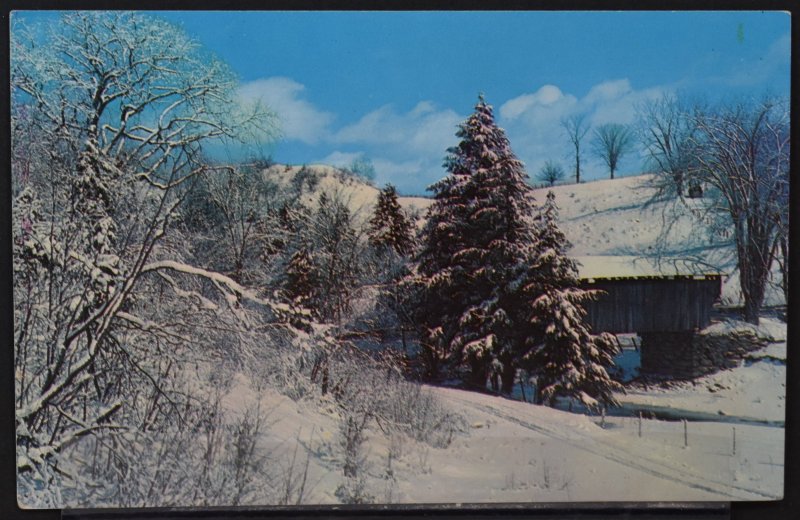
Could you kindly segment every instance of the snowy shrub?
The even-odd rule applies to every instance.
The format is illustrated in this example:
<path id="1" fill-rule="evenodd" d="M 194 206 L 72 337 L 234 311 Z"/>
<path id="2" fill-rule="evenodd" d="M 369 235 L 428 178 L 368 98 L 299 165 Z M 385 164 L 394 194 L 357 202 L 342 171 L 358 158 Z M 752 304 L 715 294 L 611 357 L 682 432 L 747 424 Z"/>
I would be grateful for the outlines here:
<path id="1" fill-rule="evenodd" d="M 364 469 L 366 462 L 366 458 L 363 452 L 363 445 L 366 440 L 366 435 L 365 430 L 371 414 L 368 410 L 348 410 L 344 412 L 339 424 L 340 444 L 344 454 L 343 467 L 343 473 L 345 477 L 352 478 L 356 478 Z"/>
<path id="2" fill-rule="evenodd" d="M 406 433 L 414 439 L 438 448 L 448 447 L 457 433 L 465 431 L 465 423 L 461 417 L 447 410 L 433 395 L 429 390 L 417 384 L 402 381 L 398 381 L 391 387 L 387 388 L 387 396 L 378 416 L 381 424 L 385 422 Z"/>
<path id="3" fill-rule="evenodd" d="M 373 502 L 375 497 L 367 491 L 366 477 L 362 474 L 357 477 L 347 477 L 344 482 L 338 486 L 335 492 L 335 496 L 344 504 L 368 504 Z"/>
<path id="4" fill-rule="evenodd" d="M 176 506 L 190 504 L 205 506 L 242 504 L 276 500 L 279 492 L 275 486 L 282 476 L 271 463 L 275 455 L 265 453 L 257 444 L 258 438 L 266 433 L 266 414 L 257 404 L 238 416 L 226 414 L 220 404 L 218 389 L 215 395 L 186 406 L 176 420 L 145 430 L 130 429 L 115 435 L 104 433 L 90 437 L 66 453 L 62 460 L 63 475 L 58 479 L 47 482 L 49 493 L 34 493 L 27 490 L 41 486 L 41 478 L 29 473 L 20 474 L 20 499 L 26 506 L 116 507 Z M 49 503 L 55 499 L 61 503 Z"/>
<path id="5" fill-rule="evenodd" d="M 286 465 L 281 467 L 279 474 L 280 475 L 279 488 L 280 493 L 277 503 L 280 505 L 299 505 L 303 503 L 306 497 L 308 475 L 311 453 L 307 451 L 304 463 L 302 467 L 298 466 L 300 463 L 297 458 L 298 452 L 298 445 L 296 445 L 291 457 L 287 461 Z"/>
<path id="6" fill-rule="evenodd" d="M 304 191 L 313 192 L 319 184 L 321 179 L 320 174 L 309 168 L 304 165 L 294 176 L 292 179 L 292 186 L 298 195 L 302 195 Z"/>
<path id="7" fill-rule="evenodd" d="M 366 473 L 368 469 L 367 457 L 364 445 L 367 439 L 366 429 L 373 416 L 372 404 L 368 395 L 363 392 L 359 392 L 343 407 L 339 423 L 338 443 L 343 455 L 342 466 L 344 481 L 337 489 L 335 494 L 343 503 L 354 504 L 370 503 L 375 498 L 366 491 Z"/>

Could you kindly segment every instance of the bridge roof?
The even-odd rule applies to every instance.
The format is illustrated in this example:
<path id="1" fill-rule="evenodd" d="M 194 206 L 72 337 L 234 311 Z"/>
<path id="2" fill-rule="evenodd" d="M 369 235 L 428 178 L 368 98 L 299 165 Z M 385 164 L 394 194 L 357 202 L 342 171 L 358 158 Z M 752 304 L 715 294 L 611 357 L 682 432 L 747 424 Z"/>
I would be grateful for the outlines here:
<path id="1" fill-rule="evenodd" d="M 579 256 L 572 258 L 578 262 L 579 279 L 586 280 L 657 279 L 664 279 L 685 278 L 701 279 L 718 278 L 724 274 L 710 267 L 685 259 L 665 259 L 657 260 L 634 256 Z"/>

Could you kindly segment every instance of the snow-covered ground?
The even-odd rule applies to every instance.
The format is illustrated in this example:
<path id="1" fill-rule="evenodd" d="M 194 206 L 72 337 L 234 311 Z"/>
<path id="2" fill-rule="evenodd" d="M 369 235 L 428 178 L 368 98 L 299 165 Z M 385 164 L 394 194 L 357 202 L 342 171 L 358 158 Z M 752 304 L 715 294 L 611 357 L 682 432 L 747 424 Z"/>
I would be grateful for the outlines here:
<path id="1" fill-rule="evenodd" d="M 607 417 L 602 428 L 599 419 L 492 396 L 438 388 L 436 393 L 462 413 L 473 427 L 469 436 L 456 441 L 439 460 L 443 466 L 429 481 L 437 484 L 429 489 L 419 482 L 409 484 L 409 497 L 415 500 L 502 501 L 570 500 L 574 501 L 615 500 L 755 500 L 778 498 L 783 491 L 783 428 L 693 421 L 687 425 L 688 446 L 684 445 L 683 423 L 642 419 L 642 436 L 636 418 Z M 735 426 L 737 443 L 735 455 L 733 451 L 733 430 Z"/>
<path id="2" fill-rule="evenodd" d="M 625 408 L 631 410 L 649 410 L 661 416 L 701 418 L 707 415 L 710 419 L 731 422 L 760 422 L 783 425 L 785 420 L 786 357 L 787 352 L 786 333 L 786 324 L 773 319 L 763 318 L 759 330 L 768 333 L 774 341 L 763 348 L 750 353 L 736 368 L 721 371 L 689 382 L 673 383 L 667 386 L 629 387 L 627 394 L 617 396 Z M 710 327 L 720 329 L 729 325 L 723 322 Z"/>
<path id="3" fill-rule="evenodd" d="M 433 448 L 399 434 L 386 436 L 373 426 L 367 433 L 366 490 L 379 503 L 466 503 L 556 501 L 629 501 L 760 500 L 781 498 L 783 482 L 784 428 L 757 425 L 710 422 L 688 422 L 685 436 L 683 423 L 674 421 L 641 420 L 631 417 L 606 417 L 602 426 L 600 417 L 590 417 L 490 395 L 447 388 L 428 387 L 432 393 L 464 419 L 465 428 L 447 448 Z M 295 402 L 271 390 L 253 392 L 244 378 L 238 379 L 228 402 L 231 410 L 241 409 L 260 395 L 263 409 L 270 410 L 270 427 L 261 447 L 274 453 L 277 463 L 288 465 L 289 456 L 299 444 L 301 454 L 310 453 L 307 503 L 324 504 L 339 503 L 334 491 L 342 481 L 341 457 L 337 448 L 337 422 L 335 409 Z"/>
<path id="4" fill-rule="evenodd" d="M 630 386 L 626 394 L 617 394 L 623 408 L 611 411 L 605 418 L 568 412 L 493 395 L 429 386 L 425 388 L 462 419 L 463 428 L 447 448 L 436 448 L 395 432 L 388 435 L 373 424 L 367 432 L 365 469 L 367 493 L 378 503 L 474 503 L 550 501 L 663 501 L 769 500 L 781 498 L 783 492 L 784 430 L 786 367 L 786 324 L 766 317 L 757 331 L 774 342 L 749 354 L 740 366 L 688 382 Z M 244 409 L 260 396 L 263 408 L 271 411 L 269 433 L 265 435 L 263 447 L 276 453 L 277 460 L 288 465 L 288 456 L 300 445 L 300 453 L 310 453 L 307 503 L 339 503 L 334 491 L 343 482 L 337 411 L 333 403 L 295 402 L 273 390 L 254 391 L 245 377 L 239 377 L 226 404 L 232 412 Z M 749 327 L 739 322 L 720 322 L 711 329 Z M 677 418 L 688 417 L 686 424 Z"/>

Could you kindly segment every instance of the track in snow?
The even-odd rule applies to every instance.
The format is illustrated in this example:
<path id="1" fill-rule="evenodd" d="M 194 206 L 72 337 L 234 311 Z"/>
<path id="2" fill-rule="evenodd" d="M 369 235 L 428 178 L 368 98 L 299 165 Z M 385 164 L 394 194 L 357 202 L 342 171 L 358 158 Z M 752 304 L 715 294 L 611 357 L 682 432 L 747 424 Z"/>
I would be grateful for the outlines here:
<path id="1" fill-rule="evenodd" d="M 467 394 L 469 392 L 447 389 L 438 389 L 435 393 L 442 398 L 475 409 L 568 444 L 573 447 L 658 478 L 684 483 L 690 487 L 737 500 L 776 500 L 782 497 L 727 482 L 721 482 L 713 479 L 706 475 L 701 475 L 640 454 L 634 454 L 599 437 L 585 434 L 576 429 L 571 430 L 569 436 L 565 436 L 563 431 L 541 424 L 533 424 L 520 418 L 507 408 L 501 409 L 504 398 L 498 396 L 497 401 L 498 406 L 491 406 L 475 402 L 463 397 L 451 395 L 456 392 Z M 736 495 L 733 490 L 742 492 Z"/>

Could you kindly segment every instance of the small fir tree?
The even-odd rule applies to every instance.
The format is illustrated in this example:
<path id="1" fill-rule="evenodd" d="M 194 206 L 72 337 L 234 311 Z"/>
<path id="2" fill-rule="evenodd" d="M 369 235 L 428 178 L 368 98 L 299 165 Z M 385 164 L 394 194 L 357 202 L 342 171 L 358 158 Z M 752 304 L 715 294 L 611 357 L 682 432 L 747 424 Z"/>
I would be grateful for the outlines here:
<path id="1" fill-rule="evenodd" d="M 534 321 L 544 332 L 540 345 L 533 357 L 537 377 L 538 397 L 539 401 L 552 406 L 559 396 L 575 399 L 592 409 L 618 404 L 612 392 L 622 390 L 621 385 L 610 378 L 607 370 L 613 363 L 613 357 L 619 350 L 613 335 L 605 333 L 593 335 L 585 322 L 584 304 L 592 296 L 586 291 L 574 288 L 547 291 L 533 302 Z"/>
<path id="2" fill-rule="evenodd" d="M 622 389 L 621 385 L 611 379 L 607 370 L 613 363 L 613 358 L 618 352 L 618 344 L 610 334 L 593 335 L 585 319 L 586 313 L 584 306 L 597 292 L 580 289 L 576 263 L 565 255 L 571 245 L 557 225 L 558 211 L 553 192 L 549 192 L 538 217 L 540 246 L 539 256 L 531 266 L 537 274 L 537 294 L 532 305 L 532 323 L 538 331 L 524 358 L 537 374 L 539 401 L 553 406 L 557 397 L 561 396 L 577 400 L 592 409 L 617 404 L 612 393 Z"/>
<path id="3" fill-rule="evenodd" d="M 400 255 L 407 255 L 411 253 L 414 243 L 412 224 L 403 211 L 398 201 L 396 188 L 389 184 L 379 193 L 374 215 L 370 221 L 369 234 L 371 244 L 378 249 L 388 248 Z"/>
<path id="4" fill-rule="evenodd" d="M 284 295 L 288 301 L 297 306 L 315 313 L 315 299 L 318 288 L 316 277 L 316 270 L 310 252 L 305 248 L 301 248 L 292 255 L 286 267 L 286 280 L 284 288 Z"/>
<path id="5" fill-rule="evenodd" d="M 324 192 L 319 197 L 317 210 L 312 216 L 309 234 L 314 246 L 314 256 L 315 264 L 318 268 L 319 295 L 318 312 L 324 320 L 340 322 L 349 310 L 354 288 L 358 283 L 362 268 L 358 260 L 362 252 L 361 241 L 355 226 L 352 214 L 338 194 L 329 195 Z"/>

